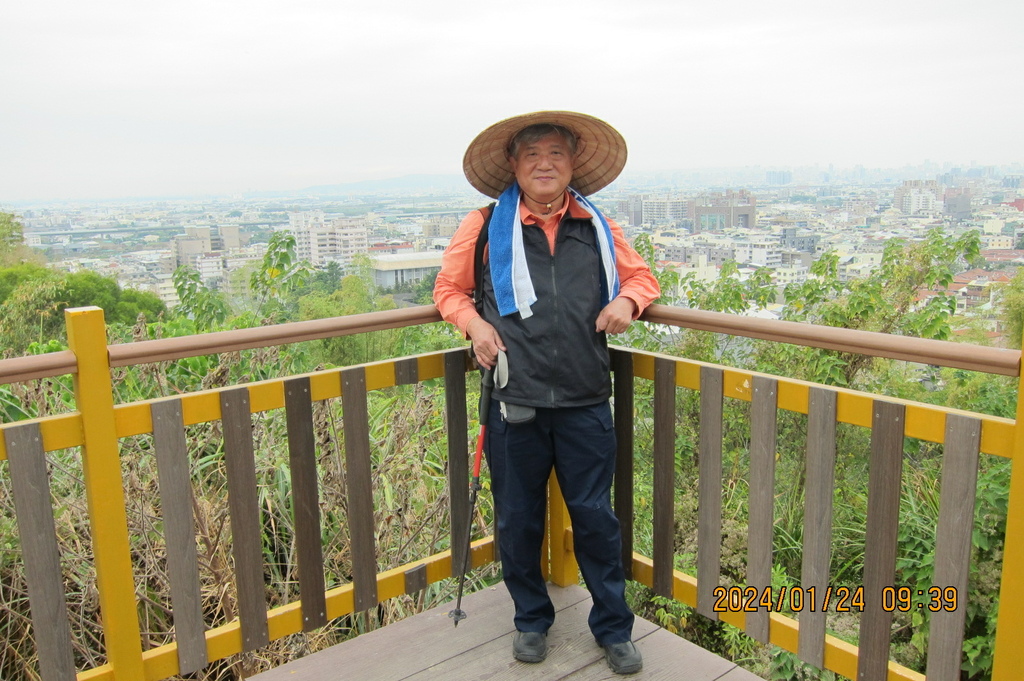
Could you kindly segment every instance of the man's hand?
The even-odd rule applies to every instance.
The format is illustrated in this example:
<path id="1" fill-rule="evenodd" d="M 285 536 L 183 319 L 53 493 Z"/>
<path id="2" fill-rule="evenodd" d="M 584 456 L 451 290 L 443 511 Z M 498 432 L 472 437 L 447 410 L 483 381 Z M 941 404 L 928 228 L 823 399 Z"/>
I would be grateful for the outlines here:
<path id="1" fill-rule="evenodd" d="M 596 332 L 603 331 L 610 334 L 616 334 L 624 332 L 632 322 L 636 308 L 636 304 L 632 299 L 620 296 L 611 301 L 599 314 L 596 321 Z"/>
<path id="2" fill-rule="evenodd" d="M 476 317 L 470 321 L 466 328 L 467 334 L 472 342 L 473 351 L 478 363 L 486 369 L 493 369 L 499 350 L 505 352 L 506 348 L 495 328 L 481 317 Z"/>

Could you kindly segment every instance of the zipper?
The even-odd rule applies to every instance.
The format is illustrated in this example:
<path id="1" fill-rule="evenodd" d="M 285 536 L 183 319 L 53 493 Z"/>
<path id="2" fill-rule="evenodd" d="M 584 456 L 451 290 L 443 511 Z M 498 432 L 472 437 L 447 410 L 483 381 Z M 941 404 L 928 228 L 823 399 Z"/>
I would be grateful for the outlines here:
<path id="1" fill-rule="evenodd" d="M 553 252 L 550 258 L 550 268 L 553 296 L 555 304 L 554 307 L 554 330 L 556 335 L 561 336 L 560 313 L 560 299 L 558 290 L 556 274 L 555 257 Z M 552 372 L 557 372 L 560 365 L 560 359 L 558 353 L 559 342 L 554 342 L 553 347 L 554 349 L 552 353 L 554 361 L 552 368 Z M 555 387 L 557 384 L 557 379 L 551 383 L 549 390 L 549 402 L 553 408 L 555 404 Z"/>

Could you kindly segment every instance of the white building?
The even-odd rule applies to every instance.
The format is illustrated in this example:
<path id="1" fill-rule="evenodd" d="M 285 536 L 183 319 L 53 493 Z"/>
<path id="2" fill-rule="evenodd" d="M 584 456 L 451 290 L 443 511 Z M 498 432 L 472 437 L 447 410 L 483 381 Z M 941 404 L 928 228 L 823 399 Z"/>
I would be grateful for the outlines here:
<path id="1" fill-rule="evenodd" d="M 373 270 L 375 285 L 384 288 L 390 288 L 407 283 L 415 283 L 435 272 L 439 271 L 441 266 L 442 253 L 435 251 L 430 252 L 419 252 L 403 254 L 387 254 L 376 256 L 373 261 Z"/>
<path id="2" fill-rule="evenodd" d="M 642 205 L 643 224 L 652 224 L 676 221 L 686 219 L 689 214 L 689 202 L 683 199 L 665 198 L 644 198 Z"/>
<path id="3" fill-rule="evenodd" d="M 176 306 L 180 303 L 171 273 L 159 273 L 154 276 L 155 282 L 151 284 L 146 288 L 157 295 L 168 308 L 172 308 Z"/>
<path id="4" fill-rule="evenodd" d="M 931 192 L 925 191 L 923 192 L 911 191 L 903 195 L 900 208 L 904 214 L 915 214 L 927 212 L 934 212 L 940 208 L 939 202 Z"/>
<path id="5" fill-rule="evenodd" d="M 289 214 L 290 222 L 289 229 L 295 236 L 298 259 L 308 261 L 313 267 L 320 268 L 331 262 L 336 262 L 345 267 L 349 265 L 356 254 L 367 252 L 369 247 L 367 221 L 363 218 L 339 218 L 328 221 L 321 210 Z"/>
<path id="6" fill-rule="evenodd" d="M 780 244 L 775 241 L 760 240 L 762 241 L 737 241 L 734 246 L 735 260 L 739 263 L 744 263 L 776 269 L 782 266 L 782 250 Z"/>
<path id="7" fill-rule="evenodd" d="M 934 180 L 909 180 L 904 182 L 902 186 L 897 188 L 894 193 L 893 206 L 904 214 L 909 215 L 934 212 L 942 209 L 942 187 Z"/>
<path id="8" fill-rule="evenodd" d="M 774 270 L 773 277 L 774 283 L 779 286 L 785 286 L 791 284 L 796 284 L 806 282 L 809 276 L 809 267 L 802 265 L 796 265 L 787 267 L 780 267 Z"/>
<path id="9" fill-rule="evenodd" d="M 212 288 L 219 288 L 222 281 L 226 275 L 225 257 L 220 253 L 207 253 L 196 256 L 192 263 L 198 273 L 201 280 L 205 286 Z"/>

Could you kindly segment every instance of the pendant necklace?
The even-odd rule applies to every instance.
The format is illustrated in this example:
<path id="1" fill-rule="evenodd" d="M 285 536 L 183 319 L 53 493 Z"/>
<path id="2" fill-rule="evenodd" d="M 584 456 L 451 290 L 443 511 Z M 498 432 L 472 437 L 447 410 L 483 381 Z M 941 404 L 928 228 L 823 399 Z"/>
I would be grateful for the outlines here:
<path id="1" fill-rule="evenodd" d="M 553 202 L 546 202 L 536 201 L 524 193 L 524 197 L 525 196 L 536 203 L 545 207 L 541 214 L 545 216 L 550 214 L 553 206 Z"/>

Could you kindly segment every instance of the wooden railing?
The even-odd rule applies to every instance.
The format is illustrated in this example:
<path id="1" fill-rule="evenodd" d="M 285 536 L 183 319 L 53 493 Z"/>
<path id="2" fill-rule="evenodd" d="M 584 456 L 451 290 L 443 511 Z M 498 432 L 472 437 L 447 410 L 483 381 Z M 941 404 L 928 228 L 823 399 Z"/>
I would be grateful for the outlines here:
<path id="1" fill-rule="evenodd" d="M 468 516 L 467 373 L 472 367 L 465 349 L 264 381 L 129 404 L 114 404 L 110 368 L 439 321 L 432 307 L 108 347 L 101 310 L 90 308 L 67 311 L 70 352 L 0 362 L 0 383 L 73 373 L 77 411 L 0 426 L 0 460 L 7 458 L 27 579 L 41 677 L 46 681 L 77 679 L 155 680 L 196 671 L 210 663 L 368 608 L 449 577 L 461 556 L 444 551 L 380 572 L 375 538 L 367 391 L 439 378 L 444 379 L 451 501 L 451 537 L 463 537 Z M 925 676 L 889 661 L 891 609 L 881 607 L 884 587 L 893 585 L 904 437 L 945 445 L 934 581 L 959 593 L 957 607 L 932 615 L 927 679 L 959 679 L 972 521 L 979 454 L 1015 459 L 1024 443 L 1014 421 L 764 375 L 679 358 L 617 348 L 613 350 L 618 458 L 615 501 L 624 536 L 624 557 L 631 579 L 747 632 L 752 638 L 791 650 L 811 664 L 856 679 L 921 679 Z M 807 415 L 805 524 L 801 592 L 823 596 L 828 587 L 837 423 L 871 429 L 863 608 L 858 647 L 826 634 L 828 613 L 805 607 L 798 621 L 763 608 L 744 613 L 721 607 L 713 592 L 720 580 L 723 400 L 750 401 L 749 537 L 745 588 L 762 595 L 771 589 L 777 419 L 781 411 Z M 76 670 L 46 465 L 47 452 L 80 447 L 107 663 Z M 1021 353 L 652 306 L 645 321 L 1018 376 Z M 174 642 L 144 649 L 135 592 L 119 443 L 140 435 L 153 436 L 174 623 Z M 208 627 L 201 610 L 186 429 L 210 421 L 221 424 L 239 617 Z M 300 600 L 268 608 L 253 449 L 253 416 L 279 410 L 286 415 Z M 341 398 L 352 581 L 326 589 L 311 409 L 315 404 Z M 1010 681 L 1024 665 L 1024 583 L 1024 467 L 1015 466 L 1012 473 L 993 679 Z M 698 556 L 695 577 L 676 569 L 674 530 L 676 401 L 680 389 L 700 392 Z M 650 558 L 634 551 L 634 399 L 637 379 L 653 382 L 653 549 Z M 553 484 L 549 518 L 547 575 L 563 586 L 578 580 L 567 513 Z M 478 566 L 495 560 L 492 539 L 474 541 L 470 564 Z"/>

